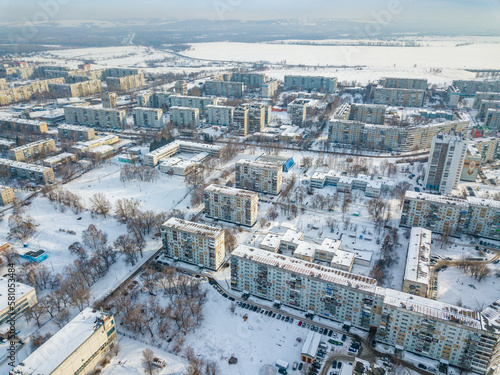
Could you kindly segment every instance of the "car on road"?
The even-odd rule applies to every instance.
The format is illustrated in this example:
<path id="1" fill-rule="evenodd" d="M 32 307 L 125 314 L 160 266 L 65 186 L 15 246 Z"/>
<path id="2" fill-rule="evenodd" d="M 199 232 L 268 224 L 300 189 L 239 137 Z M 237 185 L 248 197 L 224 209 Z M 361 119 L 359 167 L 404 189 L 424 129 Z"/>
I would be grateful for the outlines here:
<path id="1" fill-rule="evenodd" d="M 278 314 L 276 318 L 277 319 L 281 319 L 281 314 Z"/>
<path id="2" fill-rule="evenodd" d="M 288 316 L 285 318 L 285 322 L 289 322 L 290 318 Z"/>
<path id="3" fill-rule="evenodd" d="M 302 321 L 299 321 L 298 324 L 298 326 L 301 326 L 302 325 Z"/>

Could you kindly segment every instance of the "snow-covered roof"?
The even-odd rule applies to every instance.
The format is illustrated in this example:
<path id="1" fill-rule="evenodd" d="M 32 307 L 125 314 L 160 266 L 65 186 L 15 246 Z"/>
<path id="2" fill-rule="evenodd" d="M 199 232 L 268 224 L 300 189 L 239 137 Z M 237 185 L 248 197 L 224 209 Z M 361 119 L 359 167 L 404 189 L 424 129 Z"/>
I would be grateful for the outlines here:
<path id="1" fill-rule="evenodd" d="M 405 270 L 404 279 L 409 281 L 416 282 L 423 284 L 428 284 L 430 275 L 430 261 L 431 241 L 432 231 L 419 227 L 414 227 L 411 231 Z"/>
<path id="2" fill-rule="evenodd" d="M 362 290 L 368 292 L 375 292 L 376 286 L 376 280 L 368 277 L 317 264 L 303 260 L 274 253 L 245 245 L 240 245 L 233 251 L 232 256 L 251 260 L 255 262 L 265 264 L 309 277 L 317 278 L 335 284 L 342 285 L 356 289 Z"/>
<path id="3" fill-rule="evenodd" d="M 8 286 L 8 279 L 5 277 L 0 277 L 0 311 L 2 311 L 8 307 L 8 292 L 7 294 Z M 15 293 L 16 301 L 21 299 L 29 293 L 35 289 L 30 286 L 20 283 L 15 283 Z"/>
<path id="4" fill-rule="evenodd" d="M 241 197 L 244 198 L 251 198 L 255 196 L 258 196 L 258 193 L 252 191 L 231 187 L 220 185 L 211 184 L 205 188 L 205 191 L 222 194 Z"/>
<path id="5" fill-rule="evenodd" d="M 51 163 L 58 162 L 67 158 L 70 158 L 74 156 L 74 154 L 72 153 L 63 152 L 63 153 L 53 156 L 45 158 L 43 161 L 47 163 Z"/>
<path id="6" fill-rule="evenodd" d="M 313 258 L 316 250 L 316 245 L 311 243 L 305 242 L 300 242 L 300 243 L 294 251 L 293 256 L 297 258 L 305 258 L 303 257 Z"/>
<path id="7" fill-rule="evenodd" d="M 387 305 L 408 310 L 414 312 L 426 315 L 436 319 L 455 322 L 464 326 L 480 330 L 482 326 L 479 313 L 475 311 L 449 304 L 431 299 L 426 298 L 391 289 L 387 289 L 378 287 L 377 291 L 384 296 L 384 305 Z"/>
<path id="8" fill-rule="evenodd" d="M 340 249 L 342 245 L 342 241 L 340 240 L 336 240 L 328 238 L 324 238 L 321 244 L 318 248 L 320 251 L 336 253 Z"/>
<path id="9" fill-rule="evenodd" d="M 48 170 L 51 170 L 52 168 L 42 166 L 34 164 L 32 164 L 5 159 L 0 158 L 0 165 L 8 165 L 14 168 L 16 168 L 24 170 L 28 170 L 36 172 L 44 172 Z"/>
<path id="10" fill-rule="evenodd" d="M 466 200 L 452 197 L 425 193 L 412 191 L 407 191 L 405 195 L 405 199 L 415 199 L 433 202 L 452 205 L 464 207 L 467 207 L 467 203 Z"/>
<path id="11" fill-rule="evenodd" d="M 337 266 L 350 268 L 353 264 L 355 256 L 352 252 L 349 252 L 341 250 L 337 250 L 334 255 L 330 264 L 331 264 L 332 268 Z"/>
<path id="12" fill-rule="evenodd" d="M 499 209 L 500 207 L 500 201 L 498 201 L 490 199 L 484 199 L 479 197 L 473 196 L 468 196 L 467 199 L 467 203 L 471 205 L 482 206 L 490 208 L 494 208 Z"/>
<path id="13" fill-rule="evenodd" d="M 302 241 L 304 237 L 304 233 L 302 232 L 298 232 L 291 229 L 288 229 L 282 237 L 282 242 L 286 242 L 295 244 L 299 245 L 301 240 Z"/>
<path id="14" fill-rule="evenodd" d="M 177 218 L 173 217 L 168 220 L 161 226 L 164 228 L 175 229 L 180 231 L 189 233 L 197 235 L 201 235 L 207 237 L 215 238 L 220 235 L 224 231 L 220 228 L 211 226 L 189 221 L 184 220 Z"/>
<path id="15" fill-rule="evenodd" d="M 83 126 L 78 125 L 62 124 L 58 126 L 57 129 L 75 131 L 88 132 L 91 128 Z"/>
<path id="16" fill-rule="evenodd" d="M 268 233 L 261 242 L 259 246 L 259 247 L 264 249 L 265 251 L 269 248 L 275 250 L 280 246 L 281 240 L 281 235 L 273 233 Z"/>
<path id="17" fill-rule="evenodd" d="M 279 164 L 268 162 L 257 160 L 238 160 L 236 164 L 237 165 L 245 165 L 253 167 L 264 168 L 277 169 L 281 169 L 281 167 Z"/>
<path id="18" fill-rule="evenodd" d="M 302 349 L 301 354 L 309 356 L 314 358 L 316 356 L 321 339 L 321 335 L 317 332 L 309 331 L 307 337 L 305 341 Z"/>
<path id="19" fill-rule="evenodd" d="M 33 142 L 14 148 L 11 149 L 12 152 L 16 152 L 25 150 L 42 145 L 49 143 L 53 143 L 55 141 L 52 139 L 43 139 Z"/>
<path id="20" fill-rule="evenodd" d="M 17 375 L 50 374 L 62 363 L 102 325 L 101 321 L 110 317 L 108 315 L 90 308 L 86 308 L 72 320 L 29 356 L 20 364 L 13 369 L 11 373 Z"/>

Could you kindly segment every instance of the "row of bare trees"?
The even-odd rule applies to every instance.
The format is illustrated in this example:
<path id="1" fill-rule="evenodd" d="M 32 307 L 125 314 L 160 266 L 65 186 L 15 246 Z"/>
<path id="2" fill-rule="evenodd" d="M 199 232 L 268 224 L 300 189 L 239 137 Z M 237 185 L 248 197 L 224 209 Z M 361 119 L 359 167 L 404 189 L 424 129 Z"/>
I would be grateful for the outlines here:
<path id="1" fill-rule="evenodd" d="M 149 182 L 153 183 L 157 181 L 159 174 L 158 169 L 145 166 L 126 165 L 121 168 L 120 173 L 120 181 L 125 182 L 133 180 L 137 180 L 143 182 Z"/>

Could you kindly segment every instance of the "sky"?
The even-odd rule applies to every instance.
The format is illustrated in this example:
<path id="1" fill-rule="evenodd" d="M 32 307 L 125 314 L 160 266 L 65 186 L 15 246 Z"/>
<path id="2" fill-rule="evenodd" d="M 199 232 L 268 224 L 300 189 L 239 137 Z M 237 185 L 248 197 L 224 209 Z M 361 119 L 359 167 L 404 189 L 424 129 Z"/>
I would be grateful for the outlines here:
<path id="1" fill-rule="evenodd" d="M 398 23 L 417 22 L 423 25 L 442 22 L 450 24 L 462 23 L 471 26 L 477 25 L 479 29 L 498 28 L 500 17 L 500 0 L 290 0 L 121 0 L 0 0 L 0 21 L 33 21 L 42 20 L 48 16 L 50 20 L 76 19 L 93 20 L 132 18 L 191 19 L 219 19 L 256 20 L 279 19 L 339 19 L 374 22 L 380 22 L 378 17 L 390 16 L 389 21 Z"/>

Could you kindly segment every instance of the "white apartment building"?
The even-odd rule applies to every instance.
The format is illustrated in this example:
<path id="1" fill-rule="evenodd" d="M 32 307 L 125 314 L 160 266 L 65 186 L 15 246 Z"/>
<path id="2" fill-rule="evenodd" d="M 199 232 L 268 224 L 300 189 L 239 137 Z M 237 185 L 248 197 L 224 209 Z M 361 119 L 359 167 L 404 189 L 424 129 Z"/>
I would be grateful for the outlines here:
<path id="1" fill-rule="evenodd" d="M 97 365 L 118 342 L 114 317 L 90 308 L 86 308 L 18 365 L 10 371 L 10 375 L 25 375 L 42 374 L 47 375 L 90 374 Z"/>
<path id="2" fill-rule="evenodd" d="M 133 109 L 133 115 L 134 125 L 139 127 L 156 128 L 160 128 L 164 126 L 163 115 L 163 110 L 159 108 L 137 107 Z"/>
<path id="3" fill-rule="evenodd" d="M 235 174 L 236 173 L 235 185 L 237 188 L 246 189 L 263 193 L 278 195 L 282 191 L 283 167 L 275 163 L 269 163 L 260 161 L 246 160 L 239 160 L 236 164 Z"/>
<path id="4" fill-rule="evenodd" d="M 301 127 L 304 125 L 306 118 L 306 112 L 307 102 L 302 99 L 296 99 L 287 105 L 287 111 L 291 119 L 293 125 Z"/>
<path id="5" fill-rule="evenodd" d="M 432 231 L 419 227 L 413 227 L 411 230 L 403 282 L 403 292 L 416 295 L 423 297 L 427 297 L 429 292 L 430 272 L 430 262 L 432 235 Z"/>
<path id="6" fill-rule="evenodd" d="M 113 128 L 126 128 L 126 112 L 127 111 L 113 108 L 104 108 L 100 106 L 72 105 L 64 106 L 64 113 L 66 121 L 71 124 L 76 124 L 94 127 Z"/>
<path id="7" fill-rule="evenodd" d="M 432 143 L 427 166 L 424 184 L 427 189 L 438 191 L 443 194 L 450 194 L 453 189 L 457 189 L 465 159 L 467 152 L 468 141 L 460 135 L 442 134 L 442 133 L 435 136 Z"/>
<path id="8" fill-rule="evenodd" d="M 215 80 L 209 80 L 205 82 L 204 90 L 206 95 L 220 96 L 240 98 L 243 96 L 246 87 L 244 83 L 240 82 L 231 82 Z"/>
<path id="9" fill-rule="evenodd" d="M 424 90 L 411 89 L 393 88 L 388 88 L 380 86 L 374 89 L 374 104 L 382 104 L 395 106 L 418 107 L 423 107 L 424 99 L 426 91 Z"/>
<path id="10" fill-rule="evenodd" d="M 206 116 L 206 112 L 207 106 L 212 105 L 219 105 L 219 99 L 217 98 L 202 97 L 179 95 L 171 95 L 168 98 L 169 105 L 167 106 L 172 107 L 185 107 L 194 108 L 198 108 L 201 116 Z"/>
<path id="11" fill-rule="evenodd" d="M 265 98 L 272 98 L 277 92 L 279 87 L 279 83 L 277 80 L 273 80 L 267 82 L 262 85 L 262 97 Z"/>
<path id="12" fill-rule="evenodd" d="M 258 193 L 246 190 L 212 184 L 206 187 L 204 191 L 204 198 L 205 208 L 204 212 L 207 217 L 252 227 L 256 223 L 258 216 Z"/>
<path id="13" fill-rule="evenodd" d="M 249 106 L 248 117 L 248 133 L 252 133 L 261 132 L 264 128 L 266 124 L 266 106 L 259 104 L 254 104 Z"/>
<path id="14" fill-rule="evenodd" d="M 223 264 L 225 257 L 225 240 L 224 231 L 220 228 L 183 220 L 176 218 L 171 218 L 162 225 L 161 231 L 163 242 L 164 253 L 169 257 L 210 269 L 215 270 L 219 269 Z"/>
<path id="15" fill-rule="evenodd" d="M 427 79 L 408 78 L 392 77 L 386 77 L 380 80 L 380 84 L 384 87 L 389 88 L 411 89 L 420 90 L 426 90 L 428 83 Z"/>
<path id="16" fill-rule="evenodd" d="M 38 141 L 26 144 L 9 150 L 8 155 L 11 160 L 22 162 L 27 160 L 36 158 L 39 154 L 45 154 L 57 151 L 55 140 L 51 139 L 43 139 Z"/>
<path id="17" fill-rule="evenodd" d="M 183 127 L 195 128 L 199 127 L 200 123 L 200 116 L 198 108 L 182 107 L 177 107 L 175 106 L 170 108 L 171 118 L 172 123 L 173 122 L 174 126 Z"/>
<path id="18" fill-rule="evenodd" d="M 307 76 L 285 75 L 284 80 L 285 90 L 313 91 L 324 91 L 330 93 L 334 93 L 337 88 L 337 78 L 333 77 L 311 76 Z"/>
<path id="19" fill-rule="evenodd" d="M 233 130 L 234 130 L 236 134 L 240 135 L 245 136 L 248 134 L 249 119 L 249 108 L 247 107 L 241 106 L 235 108 L 233 118 Z"/>
<path id="20" fill-rule="evenodd" d="M 350 105 L 349 110 L 348 118 L 346 118 L 350 120 L 364 122 L 370 124 L 383 125 L 385 121 L 385 116 L 387 108 L 385 105 L 365 104 L 358 104 L 354 103 Z"/>
<path id="21" fill-rule="evenodd" d="M 207 113 L 207 123 L 212 125 L 229 126 L 233 126 L 234 118 L 234 114 L 235 108 L 231 106 L 215 105 L 209 105 L 206 107 Z"/>
<path id="22" fill-rule="evenodd" d="M 63 124 L 58 126 L 58 134 L 60 138 L 63 138 L 76 141 L 89 141 L 95 139 L 95 130 L 92 128 L 81 126 L 75 125 Z"/>
<path id="23" fill-rule="evenodd" d="M 485 126 L 489 128 L 490 129 L 496 130 L 500 130 L 500 109 L 488 109 L 488 110 L 485 117 Z"/>
<path id="24" fill-rule="evenodd" d="M 476 92 L 500 92 L 500 80 L 454 80 L 451 85 L 458 88 L 462 96 L 474 96 Z"/>

